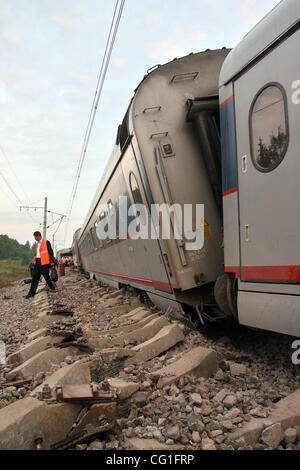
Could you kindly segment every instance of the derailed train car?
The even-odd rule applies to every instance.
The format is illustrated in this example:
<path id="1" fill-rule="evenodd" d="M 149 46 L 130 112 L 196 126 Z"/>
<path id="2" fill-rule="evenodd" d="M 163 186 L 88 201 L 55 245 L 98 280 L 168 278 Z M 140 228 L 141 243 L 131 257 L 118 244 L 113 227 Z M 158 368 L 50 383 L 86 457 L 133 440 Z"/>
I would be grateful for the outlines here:
<path id="1" fill-rule="evenodd" d="M 231 52 L 226 49 L 193 54 L 158 67 L 149 72 L 137 89 L 122 124 L 118 130 L 116 145 L 83 226 L 74 238 L 82 269 L 95 278 L 116 286 L 129 285 L 147 293 L 152 301 L 162 307 L 171 306 L 176 309 L 193 307 L 201 318 L 217 316 L 219 311 L 234 317 L 242 324 L 300 336 L 300 260 L 298 220 L 300 213 L 298 182 L 300 174 L 297 150 L 299 139 L 296 129 L 298 108 L 289 97 L 298 75 L 297 46 L 299 38 L 300 6 L 296 0 L 284 0 Z M 118 213 L 120 196 L 129 204 L 143 204 L 148 208 L 144 223 L 158 227 L 161 221 L 150 212 L 152 204 L 185 205 L 205 204 L 204 245 L 200 250 L 187 250 L 187 239 L 138 239 L 100 238 L 97 228 L 103 218 L 109 218 L 112 208 Z M 192 225 L 197 230 L 195 218 Z"/>
<path id="2" fill-rule="evenodd" d="M 161 306 L 170 305 L 177 309 L 182 304 L 199 306 L 203 295 L 204 303 L 212 303 L 214 282 L 224 270 L 223 263 L 221 200 L 222 196 L 220 142 L 216 147 L 215 163 L 219 186 L 214 190 L 210 182 L 207 155 L 198 138 L 198 127 L 204 135 L 205 143 L 212 139 L 219 143 L 218 83 L 221 67 L 229 51 L 225 49 L 190 55 L 157 68 L 147 75 L 139 86 L 118 132 L 116 145 L 78 239 L 78 245 L 81 256 L 83 269 L 94 277 L 115 285 L 126 284 L 147 292 L 152 301 Z M 119 210 L 119 196 L 128 198 L 128 205 L 142 203 L 149 209 L 146 217 L 150 218 L 150 205 L 155 204 L 204 204 L 209 232 L 202 252 L 185 250 L 185 240 L 175 240 L 173 236 L 168 240 L 157 239 L 139 240 L 99 240 L 97 233 L 97 223 L 107 215 L 100 204 L 107 204 L 107 212 L 111 206 Z M 198 123 L 198 115 L 209 106 L 209 112 L 204 123 Z M 152 220 L 147 221 L 149 225 L 158 223 Z M 203 288 L 203 294 L 198 291 Z"/>

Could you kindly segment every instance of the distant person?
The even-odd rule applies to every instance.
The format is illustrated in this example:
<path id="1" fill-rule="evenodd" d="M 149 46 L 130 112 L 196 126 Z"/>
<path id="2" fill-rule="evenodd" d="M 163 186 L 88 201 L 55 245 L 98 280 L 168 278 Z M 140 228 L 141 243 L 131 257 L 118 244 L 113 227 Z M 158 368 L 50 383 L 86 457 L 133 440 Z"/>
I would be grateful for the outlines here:
<path id="1" fill-rule="evenodd" d="M 39 281 L 42 274 L 51 291 L 56 291 L 56 287 L 51 280 L 49 273 L 50 266 L 54 266 L 55 264 L 53 251 L 50 242 L 45 239 L 42 239 L 42 236 L 40 232 L 35 232 L 34 237 L 36 241 L 36 254 L 34 260 L 34 267 L 32 279 L 31 288 L 28 294 L 25 298 L 27 299 L 31 298 L 35 296 Z"/>

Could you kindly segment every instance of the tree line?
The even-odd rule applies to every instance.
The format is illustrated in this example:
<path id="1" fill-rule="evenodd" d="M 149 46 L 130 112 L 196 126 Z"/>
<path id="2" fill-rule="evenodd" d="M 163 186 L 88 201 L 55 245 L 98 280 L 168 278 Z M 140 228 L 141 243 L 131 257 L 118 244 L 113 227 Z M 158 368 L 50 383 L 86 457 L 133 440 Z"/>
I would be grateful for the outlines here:
<path id="1" fill-rule="evenodd" d="M 0 235 L 0 260 L 15 260 L 19 259 L 23 265 L 29 264 L 32 260 L 34 255 L 35 249 L 35 243 L 31 246 L 28 240 L 23 246 L 16 240 L 10 238 L 6 235 Z"/>

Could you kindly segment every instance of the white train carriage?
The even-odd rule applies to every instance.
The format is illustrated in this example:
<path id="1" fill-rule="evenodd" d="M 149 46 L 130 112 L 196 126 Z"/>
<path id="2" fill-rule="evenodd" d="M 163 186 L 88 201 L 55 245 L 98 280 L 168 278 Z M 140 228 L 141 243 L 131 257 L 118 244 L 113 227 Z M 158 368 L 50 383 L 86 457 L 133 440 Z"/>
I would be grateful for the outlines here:
<path id="1" fill-rule="evenodd" d="M 81 231 L 81 229 L 79 229 L 73 234 L 72 253 L 74 262 L 74 266 L 79 267 L 77 268 L 82 269 L 82 262 L 81 258 L 80 253 L 78 242 L 78 238 Z"/>
<path id="2" fill-rule="evenodd" d="M 220 274 L 224 272 L 222 225 L 222 211 L 221 160 L 220 149 L 218 83 L 221 67 L 230 50 L 223 49 L 190 55 L 154 69 L 144 79 L 137 89 L 123 122 L 118 131 L 117 141 L 114 150 L 80 234 L 78 242 L 83 269 L 95 278 L 117 286 L 121 284 L 130 285 L 146 292 L 155 303 L 162 306 L 171 305 L 178 309 L 182 303 L 196 306 L 213 301 L 213 285 Z M 158 220 L 150 219 L 150 205 L 155 204 L 200 204 L 205 204 L 206 236 L 203 250 L 186 251 L 186 239 L 154 240 L 110 239 L 100 240 L 97 234 L 97 225 L 113 207 L 118 211 L 119 196 L 127 197 L 128 204 L 143 203 L 148 207 L 148 223 L 157 225 Z M 216 144 L 215 161 L 211 160 L 210 148 L 207 143 L 210 139 Z M 199 144 L 195 130 L 200 131 L 203 138 Z M 102 203 L 107 205 L 107 210 L 100 209 Z"/>
<path id="3" fill-rule="evenodd" d="M 300 33 L 300 2 L 296 0 L 284 0 L 276 7 L 252 30 L 228 56 L 222 68 L 220 79 L 221 126 L 222 136 L 225 255 L 225 271 L 238 280 L 237 310 L 239 322 L 244 325 L 300 336 L 300 238 L 299 233 L 300 211 L 300 161 L 299 157 L 300 139 L 299 127 L 300 115 L 300 70 L 299 55 Z"/>
<path id="4" fill-rule="evenodd" d="M 194 54 L 158 67 L 146 76 L 138 88 L 118 133 L 117 143 L 86 220 L 78 236 L 78 245 L 83 269 L 96 278 L 115 285 L 126 284 L 145 291 L 156 304 L 180 309 L 182 305 L 194 307 L 198 314 L 216 314 L 215 303 L 224 314 L 234 317 L 243 325 L 300 336 L 300 244 L 299 229 L 300 211 L 299 194 L 300 169 L 299 158 L 300 68 L 298 58 L 298 48 L 300 41 L 300 2 L 296 0 L 282 0 L 241 42 L 232 52 L 226 49 Z M 128 203 L 161 204 L 205 204 L 205 242 L 202 250 L 186 251 L 186 240 L 130 240 L 98 240 L 97 225 L 105 215 L 98 204 L 105 203 L 108 208 L 115 206 L 120 195 L 126 196 Z M 158 220 L 151 219 L 149 223 L 157 224 Z"/>

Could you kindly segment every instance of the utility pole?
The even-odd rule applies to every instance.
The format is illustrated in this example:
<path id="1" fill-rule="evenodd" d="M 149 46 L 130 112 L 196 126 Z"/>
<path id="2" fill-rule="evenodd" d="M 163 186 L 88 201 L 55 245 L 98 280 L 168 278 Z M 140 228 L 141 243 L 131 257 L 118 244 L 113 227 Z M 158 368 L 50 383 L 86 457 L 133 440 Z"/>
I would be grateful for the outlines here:
<path id="1" fill-rule="evenodd" d="M 45 197 L 44 209 L 44 213 L 43 230 L 43 238 L 46 239 L 47 229 L 47 213 L 48 199 L 49 198 Z"/>
<path id="2" fill-rule="evenodd" d="M 59 223 L 59 225 L 56 231 L 54 232 L 53 237 L 53 241 L 52 245 L 54 248 L 54 237 L 56 234 L 60 226 L 62 221 L 66 216 L 61 214 L 56 213 L 48 210 L 48 199 L 46 196 L 44 200 L 44 205 L 43 207 L 37 206 L 20 206 L 20 210 L 21 212 L 23 208 L 24 209 L 28 211 L 31 209 L 34 210 L 43 209 L 44 213 L 43 224 L 39 224 L 44 226 L 43 227 L 43 238 L 46 238 L 47 234 L 47 229 L 56 224 Z M 51 225 L 47 227 L 47 220 L 48 214 L 56 215 L 61 217 Z"/>

